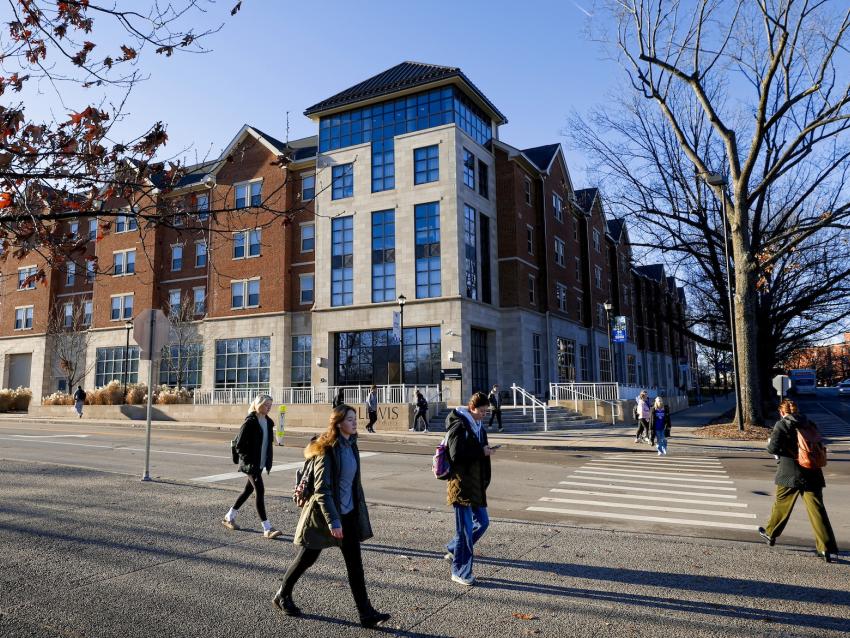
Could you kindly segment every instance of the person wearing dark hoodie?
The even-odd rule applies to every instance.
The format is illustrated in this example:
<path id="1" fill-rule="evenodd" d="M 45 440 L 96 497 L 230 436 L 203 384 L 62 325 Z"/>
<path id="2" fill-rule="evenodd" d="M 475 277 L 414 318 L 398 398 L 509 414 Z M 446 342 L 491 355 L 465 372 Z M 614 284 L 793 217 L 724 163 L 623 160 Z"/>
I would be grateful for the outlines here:
<path id="1" fill-rule="evenodd" d="M 373 535 L 361 480 L 359 451 L 357 445 L 357 412 L 350 406 L 343 404 L 333 408 L 327 430 L 306 447 L 304 454 L 307 459 L 313 458 L 313 468 L 315 492 L 303 506 L 293 542 L 300 547 L 298 555 L 285 574 L 282 584 L 273 599 L 273 605 L 289 616 L 299 616 L 302 612 L 295 604 L 292 597 L 294 586 L 302 575 L 315 563 L 323 549 L 336 546 L 341 548 L 346 566 L 349 583 L 362 626 L 372 627 L 389 619 L 389 614 L 379 612 L 372 606 L 367 593 L 360 546 Z"/>
<path id="2" fill-rule="evenodd" d="M 767 445 L 767 452 L 780 457 L 775 478 L 776 490 L 775 500 L 770 517 L 765 527 L 759 527 L 758 532 L 769 546 L 773 546 L 787 524 L 798 496 L 802 497 L 815 535 L 817 556 L 827 562 L 831 562 L 833 555 L 838 553 L 837 543 L 825 507 L 822 494 L 825 482 L 822 470 L 818 468 L 806 469 L 797 462 L 798 452 L 797 427 L 807 424 L 808 418 L 800 412 L 795 402 L 785 398 L 779 406 L 780 420 L 776 422 Z"/>
<path id="3" fill-rule="evenodd" d="M 465 586 L 471 586 L 476 582 L 472 573 L 473 563 L 473 546 L 483 536 L 489 525 L 486 494 L 491 478 L 491 467 L 490 458 L 495 450 L 489 447 L 486 429 L 481 426 L 490 404 L 488 395 L 477 391 L 470 399 L 466 408 L 460 407 L 453 410 L 447 419 L 446 447 L 452 472 L 447 484 L 447 502 L 454 507 L 456 528 L 454 539 L 446 546 L 447 552 L 445 558 L 451 561 L 451 580 Z"/>

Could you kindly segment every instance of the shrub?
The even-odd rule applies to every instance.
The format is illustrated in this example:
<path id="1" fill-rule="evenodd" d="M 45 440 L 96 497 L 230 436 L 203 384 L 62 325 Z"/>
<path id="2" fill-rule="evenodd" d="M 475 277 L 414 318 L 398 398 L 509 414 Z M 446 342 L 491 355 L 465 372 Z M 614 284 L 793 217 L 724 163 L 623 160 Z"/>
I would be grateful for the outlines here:
<path id="1" fill-rule="evenodd" d="M 12 407 L 14 403 L 14 391 L 5 387 L 4 389 L 0 389 L 0 412 L 8 412 Z"/>
<path id="2" fill-rule="evenodd" d="M 19 387 L 13 391 L 13 409 L 17 411 L 27 411 L 32 398 L 32 391 L 28 388 Z"/>
<path id="3" fill-rule="evenodd" d="M 128 385 L 126 400 L 127 404 L 138 405 L 145 404 L 147 399 L 147 388 L 146 384 L 138 383 Z"/>
<path id="4" fill-rule="evenodd" d="M 60 392 L 57 392 L 42 398 L 42 405 L 72 405 L 75 403 L 72 395 Z"/>
<path id="5" fill-rule="evenodd" d="M 113 380 L 105 386 L 91 391 L 87 397 L 88 403 L 92 405 L 121 405 L 123 402 L 123 386 L 119 381 Z"/>
<path id="6" fill-rule="evenodd" d="M 189 390 L 185 388 L 173 388 L 166 385 L 163 385 L 155 390 L 155 402 L 162 405 L 179 404 L 192 403 L 192 396 Z"/>

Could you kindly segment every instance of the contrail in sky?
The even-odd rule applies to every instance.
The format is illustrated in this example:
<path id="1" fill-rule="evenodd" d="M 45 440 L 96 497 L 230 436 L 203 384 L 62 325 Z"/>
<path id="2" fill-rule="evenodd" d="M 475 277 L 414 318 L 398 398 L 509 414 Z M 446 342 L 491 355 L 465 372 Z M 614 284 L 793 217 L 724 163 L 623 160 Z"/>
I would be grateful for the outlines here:
<path id="1" fill-rule="evenodd" d="M 574 6 L 578 9 L 588 17 L 593 17 L 593 14 L 588 11 L 583 7 L 577 3 L 573 1 Z"/>

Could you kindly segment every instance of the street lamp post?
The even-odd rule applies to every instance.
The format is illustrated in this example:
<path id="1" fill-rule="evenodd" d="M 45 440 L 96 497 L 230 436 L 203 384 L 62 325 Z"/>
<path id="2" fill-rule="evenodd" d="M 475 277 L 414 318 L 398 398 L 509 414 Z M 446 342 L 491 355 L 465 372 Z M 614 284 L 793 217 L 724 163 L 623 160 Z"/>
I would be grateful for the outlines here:
<path id="1" fill-rule="evenodd" d="M 610 312 L 614 308 L 610 301 L 606 301 L 603 305 L 606 313 L 606 320 L 608 341 L 609 349 L 608 347 L 609 357 L 609 381 L 614 383 L 614 357 L 611 334 Z"/>
<path id="2" fill-rule="evenodd" d="M 726 270 L 726 281 L 730 320 L 730 327 L 733 369 L 733 376 L 735 395 L 737 421 L 739 431 L 744 431 L 744 426 L 741 402 L 741 391 L 737 345 L 736 326 L 734 312 L 734 301 L 731 278 L 732 274 L 727 229 L 728 223 L 725 196 L 727 181 L 725 177 L 716 173 L 712 173 L 705 176 L 705 180 L 708 185 L 723 188 L 723 196 L 720 201 L 722 214 L 724 253 Z"/>
<path id="3" fill-rule="evenodd" d="M 127 387 L 128 381 L 129 343 L 130 333 L 133 328 L 133 324 L 132 321 L 125 322 L 126 336 L 124 356 L 124 360 L 122 369 L 123 385 L 123 393 L 122 404 L 126 404 Z"/>
<path id="4" fill-rule="evenodd" d="M 402 396 L 402 400 L 404 400 L 404 357 L 403 353 L 404 315 L 404 308 L 406 301 L 406 297 L 403 295 L 398 295 L 397 302 L 399 306 L 400 322 L 399 340 L 400 358 L 399 379 L 401 387 Z"/>

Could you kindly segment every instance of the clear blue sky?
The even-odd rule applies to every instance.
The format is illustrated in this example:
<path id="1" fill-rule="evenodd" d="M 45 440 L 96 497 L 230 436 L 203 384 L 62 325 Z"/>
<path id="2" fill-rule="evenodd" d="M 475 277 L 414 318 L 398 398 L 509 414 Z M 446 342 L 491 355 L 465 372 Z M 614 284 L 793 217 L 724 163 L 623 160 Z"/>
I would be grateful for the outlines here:
<path id="1" fill-rule="evenodd" d="M 224 22 L 224 28 L 205 42 L 212 52 L 202 55 L 176 55 L 168 61 L 147 53 L 143 67 L 153 75 L 132 94 L 129 104 L 128 130 L 159 118 L 167 123 L 170 139 L 166 151 L 173 153 L 192 145 L 200 155 L 218 153 L 246 121 L 281 139 L 285 136 L 285 113 L 290 111 L 290 138 L 315 134 L 316 128 L 302 113 L 306 107 L 404 60 L 459 66 L 510 120 L 501 130 L 501 138 L 512 145 L 523 147 L 566 141 L 562 133 L 572 108 L 584 114 L 591 106 L 604 102 L 607 93 L 623 79 L 615 62 L 603 61 L 601 48 L 584 37 L 587 15 L 572 1 L 539 0 L 522 3 L 499 1 L 404 3 L 386 1 L 301 3 L 246 0 L 240 13 L 231 19 L 228 12 L 236 0 L 220 0 L 206 19 L 210 22 Z M 570 167 L 578 187 L 587 186 L 580 157 L 568 151 Z M 187 159 L 194 160 L 194 149 Z"/>

